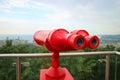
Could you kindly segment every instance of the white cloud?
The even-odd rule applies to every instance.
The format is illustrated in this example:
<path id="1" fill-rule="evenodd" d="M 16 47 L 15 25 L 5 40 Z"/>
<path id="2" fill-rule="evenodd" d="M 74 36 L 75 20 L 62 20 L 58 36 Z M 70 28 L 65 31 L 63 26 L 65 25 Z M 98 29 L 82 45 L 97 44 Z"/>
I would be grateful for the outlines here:
<path id="1" fill-rule="evenodd" d="M 48 18 L 50 21 L 57 22 L 55 21 L 59 22 L 57 21 L 63 21 L 63 22 L 67 19 L 71 18 L 71 14 L 67 11 L 64 11 L 60 13 L 47 14 L 45 15 L 47 19 Z"/>
<path id="2" fill-rule="evenodd" d="M 6 0 L 9 6 L 12 7 L 19 7 L 23 8 L 28 7 L 28 1 L 30 0 Z"/>
<path id="3" fill-rule="evenodd" d="M 23 31 L 22 32 L 26 33 L 26 31 L 31 32 L 33 31 L 31 30 L 42 29 L 51 29 L 49 28 L 50 26 L 52 30 L 54 28 L 58 28 L 58 26 L 62 26 L 64 28 L 70 29 L 75 29 L 82 28 L 87 29 L 94 33 L 110 33 L 110 32 L 115 33 L 119 33 L 120 31 L 119 31 L 120 29 L 116 29 L 120 27 L 119 19 L 120 21 L 119 13 L 120 15 L 120 8 L 119 3 L 120 5 L 120 0 L 116 0 L 116 1 L 113 6 L 113 8 L 111 5 L 110 9 L 109 8 L 110 5 L 106 5 L 109 4 L 106 0 L 105 3 L 106 4 L 101 4 L 104 3 L 104 0 L 65 0 L 57 0 L 59 1 L 53 0 L 42 0 L 44 1 L 38 0 L 3 0 L 4 3 L 2 5 L 0 2 L 0 9 L 2 9 L 6 12 L 10 14 L 13 14 L 13 18 L 5 17 L 0 17 L 0 22 L 2 22 L 2 26 L 5 22 L 7 23 L 3 25 L 9 27 L 8 29 L 12 28 L 12 30 L 17 29 L 17 30 L 21 30 Z M 20 16 L 17 18 L 14 17 L 14 14 L 27 14 L 29 13 L 30 15 L 29 19 L 27 19 L 26 15 L 24 15 L 26 19 L 25 20 L 22 16 L 23 19 L 19 18 L 22 15 L 18 15 L 16 16 Z M 32 20 L 33 17 L 34 16 L 38 18 L 36 19 Z M 23 26 L 27 30 L 23 30 L 22 29 Z M 18 9 L 16 12 L 14 9 L 12 8 L 14 8 Z M 31 12 L 32 10 L 37 12 Z M 19 10 L 19 8 L 20 8 L 22 9 Z M 39 16 L 39 20 L 38 17 L 38 15 Z M 31 17 L 32 17 L 31 20 L 30 17 Z M 110 2 L 112 2 L 111 0 Z M 99 3 L 100 1 L 100 5 Z M 23 10 L 24 8 L 24 12 Z M 109 31 L 108 29 L 109 27 Z M 107 30 L 108 32 L 106 32 Z M 37 13 L 39 14 L 36 14 Z M 28 28 L 30 29 L 27 29 Z M 116 30 L 113 30 L 114 29 Z"/>
<path id="4" fill-rule="evenodd" d="M 40 2 L 34 1 L 30 1 L 34 4 L 33 7 L 39 9 L 39 8 L 50 9 L 54 9 L 56 7 L 47 3 L 45 3 L 38 1 Z"/>
<path id="5" fill-rule="evenodd" d="M 118 5 L 120 8 L 120 0 L 116 0 L 117 7 Z"/>
<path id="6" fill-rule="evenodd" d="M 12 14 L 27 14 L 29 12 L 23 11 L 18 11 L 20 12 L 16 11 L 13 11 L 9 9 L 5 9 L 7 10 L 3 10 L 7 13 Z"/>
<path id="7" fill-rule="evenodd" d="M 0 4 L 0 9 L 10 9 L 10 7 L 8 5 Z"/>
<path id="8" fill-rule="evenodd" d="M 20 20 L 16 19 L 13 19 L 5 17 L 0 17 L 0 34 L 30 34 L 35 32 L 38 28 L 36 29 L 35 25 L 36 26 L 38 27 L 40 24 L 40 23 L 30 20 L 22 20 L 18 19 Z"/>
<path id="9" fill-rule="evenodd" d="M 11 14 L 26 14 L 27 12 L 26 11 L 22 11 L 21 9 L 21 11 L 17 11 L 12 8 L 29 8 L 29 3 L 28 5 L 29 0 L 2 0 L 2 2 L 0 4 L 0 9 L 5 12 Z"/>

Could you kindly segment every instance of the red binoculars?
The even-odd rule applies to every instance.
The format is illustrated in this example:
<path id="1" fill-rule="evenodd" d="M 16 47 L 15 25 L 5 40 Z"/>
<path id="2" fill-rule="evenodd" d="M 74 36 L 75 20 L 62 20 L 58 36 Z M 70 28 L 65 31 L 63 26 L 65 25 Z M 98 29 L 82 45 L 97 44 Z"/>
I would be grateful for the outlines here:
<path id="1" fill-rule="evenodd" d="M 34 36 L 34 40 L 40 45 L 41 45 L 45 46 L 48 50 L 53 52 L 52 57 L 52 66 L 48 69 L 42 69 L 40 72 L 40 80 L 74 80 L 74 79 L 67 69 L 66 68 L 62 68 L 60 67 L 59 56 L 59 52 L 64 51 L 78 50 L 83 49 L 87 47 L 92 48 L 90 49 L 95 49 L 99 46 L 100 42 L 99 38 L 96 36 L 90 36 L 88 32 L 85 30 L 75 30 L 71 32 L 66 31 L 68 30 L 62 29 L 56 29 L 54 30 L 41 30 L 35 33 Z"/>
<path id="2" fill-rule="evenodd" d="M 53 30 L 41 30 L 35 33 L 34 35 L 34 39 L 36 42 L 37 43 L 40 45 L 41 45 L 45 46 L 48 50 L 54 52 L 67 51 L 76 50 L 80 50 L 85 48 L 88 47 L 92 49 L 95 49 L 99 46 L 100 42 L 99 38 L 97 36 L 93 36 L 89 35 L 89 33 L 85 30 L 75 30 L 71 32 L 66 31 L 68 30 L 62 29 L 57 29 Z"/>

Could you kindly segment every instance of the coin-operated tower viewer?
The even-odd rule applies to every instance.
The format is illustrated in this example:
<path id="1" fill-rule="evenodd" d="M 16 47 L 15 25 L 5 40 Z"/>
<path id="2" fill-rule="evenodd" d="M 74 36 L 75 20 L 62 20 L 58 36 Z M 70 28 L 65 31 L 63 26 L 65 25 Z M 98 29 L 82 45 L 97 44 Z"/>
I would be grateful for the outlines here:
<path id="1" fill-rule="evenodd" d="M 74 80 L 74 79 L 67 69 L 68 68 L 62 68 L 60 67 L 59 56 L 59 52 L 65 51 L 69 51 L 85 49 L 87 47 L 91 48 L 92 49 L 96 49 L 99 45 L 100 41 L 98 37 L 97 36 L 93 36 L 89 35 L 89 33 L 85 30 L 75 30 L 71 32 L 66 31 L 68 30 L 62 29 L 57 29 L 53 30 L 41 30 L 37 31 L 34 35 L 34 40 L 35 40 L 37 44 L 44 46 L 50 51 L 52 52 L 52 64 L 50 68 L 48 69 L 41 69 L 40 74 L 40 80 Z"/>

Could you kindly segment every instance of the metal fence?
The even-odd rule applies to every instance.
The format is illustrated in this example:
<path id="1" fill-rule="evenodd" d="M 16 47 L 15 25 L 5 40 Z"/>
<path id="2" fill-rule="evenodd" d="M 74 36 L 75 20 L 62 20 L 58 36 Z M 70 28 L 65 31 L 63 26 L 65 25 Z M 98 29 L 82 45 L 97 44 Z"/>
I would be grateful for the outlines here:
<path id="1" fill-rule="evenodd" d="M 109 74 L 110 70 L 110 55 L 116 54 L 114 55 L 120 55 L 120 52 L 114 51 L 103 51 L 105 52 L 101 51 L 103 52 L 88 52 L 74 53 L 60 53 L 60 57 L 73 57 L 88 56 L 98 56 L 102 55 L 106 56 L 106 61 L 105 59 L 106 64 L 105 79 L 105 80 L 109 80 L 109 78 L 110 72 Z M 16 79 L 19 80 L 20 80 L 21 74 L 21 58 L 47 58 L 52 56 L 52 54 L 50 53 L 28 53 L 30 54 L 26 53 L 24 53 L 20 54 L 22 53 L 16 54 L 7 54 L 3 53 L 5 54 L 0 53 L 0 58 L 17 58 L 16 65 L 17 63 L 16 68 L 17 70 L 16 75 L 17 73 Z"/>

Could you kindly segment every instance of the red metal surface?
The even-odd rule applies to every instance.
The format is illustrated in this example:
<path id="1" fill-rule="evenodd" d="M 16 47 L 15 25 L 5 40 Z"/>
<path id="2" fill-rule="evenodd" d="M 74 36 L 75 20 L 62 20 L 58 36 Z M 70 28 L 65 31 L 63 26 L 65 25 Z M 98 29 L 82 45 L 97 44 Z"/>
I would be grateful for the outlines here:
<path id="1" fill-rule="evenodd" d="M 93 36 L 89 35 L 89 33 L 85 30 L 75 30 L 70 33 L 75 34 L 82 35 L 84 38 L 86 43 L 86 47 L 88 47 L 92 49 L 95 49 L 99 46 L 100 42 L 99 38 L 97 36 Z"/>
<path id="2" fill-rule="evenodd" d="M 58 52 L 54 52 L 52 55 L 52 67 L 57 68 L 60 66 L 59 59 L 59 53 Z"/>
<path id="3" fill-rule="evenodd" d="M 65 75 L 61 77 L 53 77 L 55 78 L 47 76 L 46 75 L 46 71 L 47 73 L 48 69 L 41 69 L 40 74 L 40 80 L 74 80 L 74 79 L 66 68 L 61 68 L 61 69 L 65 74 Z M 60 73 L 57 73 L 59 72 L 55 73 L 56 76 Z"/>
<path id="4" fill-rule="evenodd" d="M 59 53 L 58 52 L 54 52 L 52 55 L 52 66 L 46 71 L 45 75 L 48 77 L 50 77 L 54 79 L 54 78 L 58 78 L 59 79 L 61 77 L 65 77 L 65 73 L 63 69 L 60 67 L 59 57 Z"/>
<path id="5" fill-rule="evenodd" d="M 64 51 L 78 50 L 83 49 L 87 47 L 94 49 L 96 49 L 98 46 L 100 42 L 99 38 L 96 36 L 90 36 L 88 32 L 84 30 L 75 30 L 69 33 L 67 30 L 63 29 L 56 29 L 51 31 L 49 30 L 41 30 L 35 33 L 34 38 L 34 39 L 39 45 L 43 45 L 44 46 L 49 50 L 53 52 L 52 59 L 52 65 L 49 69 L 45 69 L 41 70 L 40 75 L 40 80 L 74 80 L 72 76 L 70 74 L 66 68 L 62 68 L 60 67 L 59 56 L 59 52 Z"/>

